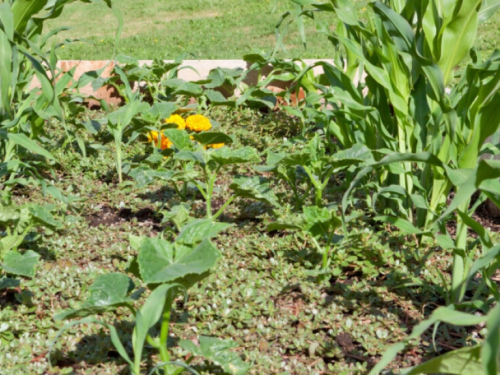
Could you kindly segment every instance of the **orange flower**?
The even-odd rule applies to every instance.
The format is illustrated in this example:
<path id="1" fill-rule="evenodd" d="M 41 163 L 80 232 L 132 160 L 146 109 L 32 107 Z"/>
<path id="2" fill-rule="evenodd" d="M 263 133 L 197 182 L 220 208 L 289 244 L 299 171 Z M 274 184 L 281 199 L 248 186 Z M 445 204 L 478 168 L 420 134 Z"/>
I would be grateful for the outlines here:
<path id="1" fill-rule="evenodd" d="M 155 146 L 160 148 L 163 150 L 171 147 L 173 144 L 162 132 L 161 140 L 162 141 L 158 142 L 159 134 L 157 131 L 151 131 L 151 132 L 147 134 L 147 135 L 149 142 L 153 142 Z"/>
<path id="2" fill-rule="evenodd" d="M 198 132 L 202 131 L 206 131 L 210 129 L 211 128 L 211 124 L 209 119 L 202 115 L 196 114 L 198 115 L 193 115 L 189 116 L 186 120 L 186 127 L 190 130 Z"/>

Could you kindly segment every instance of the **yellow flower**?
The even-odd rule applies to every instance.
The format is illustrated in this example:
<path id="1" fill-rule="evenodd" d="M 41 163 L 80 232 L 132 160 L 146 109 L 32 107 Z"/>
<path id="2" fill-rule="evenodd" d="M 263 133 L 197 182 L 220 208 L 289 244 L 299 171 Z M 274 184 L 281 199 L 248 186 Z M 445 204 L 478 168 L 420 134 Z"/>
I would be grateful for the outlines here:
<path id="1" fill-rule="evenodd" d="M 179 115 L 174 114 L 165 120 L 166 123 L 170 123 L 175 124 L 178 126 L 178 129 L 183 130 L 186 128 L 186 123 L 184 119 Z"/>
<path id="2" fill-rule="evenodd" d="M 216 143 L 218 144 L 213 144 L 209 145 L 210 148 L 217 149 L 222 147 L 226 144 L 222 143 Z"/>
<path id="3" fill-rule="evenodd" d="M 211 128 L 211 124 L 209 119 L 202 115 L 193 115 L 189 116 L 186 120 L 186 127 L 190 130 L 196 131 L 196 132 L 209 130 Z"/>

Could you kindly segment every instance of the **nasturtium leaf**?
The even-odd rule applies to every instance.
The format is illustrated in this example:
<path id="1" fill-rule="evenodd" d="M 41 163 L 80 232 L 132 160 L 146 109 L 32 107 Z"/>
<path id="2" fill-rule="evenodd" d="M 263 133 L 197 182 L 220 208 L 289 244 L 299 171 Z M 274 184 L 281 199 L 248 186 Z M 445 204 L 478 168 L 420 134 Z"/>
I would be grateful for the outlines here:
<path id="1" fill-rule="evenodd" d="M 195 345 L 192 341 L 186 340 L 181 340 L 179 344 L 183 349 L 188 351 L 193 354 L 207 359 L 222 367 L 222 368 L 226 373 L 234 375 L 241 375 L 246 374 L 250 366 L 241 359 L 239 355 L 231 350 L 239 346 L 237 343 L 231 340 L 223 340 L 216 338 L 201 336 L 199 338 L 199 346 Z"/>
<path id="2" fill-rule="evenodd" d="M 215 144 L 220 144 L 222 143 L 226 145 L 233 143 L 233 139 L 229 136 L 223 133 L 217 132 L 200 132 L 202 133 L 195 134 L 194 133 L 193 138 L 203 146 Z"/>
<path id="3" fill-rule="evenodd" d="M 174 172 L 161 169 L 152 169 L 146 166 L 141 166 L 131 170 L 128 174 L 136 181 L 139 187 L 147 186 L 151 184 L 160 179 L 169 181 Z"/>
<path id="4" fill-rule="evenodd" d="M 14 288 L 19 286 L 20 284 L 20 280 L 16 279 L 8 278 L 0 278 L 0 290 L 8 288 Z"/>
<path id="5" fill-rule="evenodd" d="M 260 162 L 260 158 L 255 149 L 249 147 L 245 147 L 235 150 L 225 147 L 213 151 L 210 156 L 215 161 L 220 165 L 224 165 L 244 163 L 253 162 Z"/>
<path id="6" fill-rule="evenodd" d="M 142 243 L 139 251 L 138 260 L 140 271 L 143 281 L 149 284 L 155 284 L 179 281 L 179 280 L 191 274 L 201 274 L 210 270 L 215 264 L 220 255 L 219 251 L 215 247 L 210 241 L 206 240 L 195 247 L 191 247 L 191 251 L 184 251 L 178 256 L 173 245 L 167 241 L 157 238 L 146 238 Z"/>
<path id="7" fill-rule="evenodd" d="M 127 294 L 133 289 L 134 285 L 131 279 L 127 275 L 119 273 L 111 273 L 97 276 L 96 280 L 89 288 L 90 295 L 84 303 L 77 309 L 68 309 L 54 316 L 54 320 L 61 320 L 79 317 L 80 318 L 91 315 L 103 313 L 118 308 L 134 301 Z"/>
<path id="8" fill-rule="evenodd" d="M 22 254 L 16 251 L 9 251 L 4 254 L 1 266 L 5 272 L 12 274 L 29 277 L 34 277 L 35 273 L 35 267 L 38 262 L 40 255 L 33 251 L 29 250 Z"/>
<path id="9" fill-rule="evenodd" d="M 188 134 L 186 131 L 178 129 L 165 129 L 163 132 L 178 150 L 185 150 L 191 147 L 191 142 Z"/>
<path id="10" fill-rule="evenodd" d="M 210 219 L 198 219 L 191 222 L 182 228 L 182 230 L 176 239 L 176 242 L 181 244 L 192 245 L 196 244 L 206 239 L 209 239 L 214 237 L 219 233 L 231 226 L 231 224 L 218 222 L 215 222 Z"/>
<path id="11" fill-rule="evenodd" d="M 246 177 L 242 176 L 234 179 L 230 186 L 237 196 L 241 197 L 254 199 L 260 201 L 267 203 L 276 207 L 280 207 L 276 196 L 269 186 L 269 181 L 265 178 L 256 176 L 250 177 Z"/>

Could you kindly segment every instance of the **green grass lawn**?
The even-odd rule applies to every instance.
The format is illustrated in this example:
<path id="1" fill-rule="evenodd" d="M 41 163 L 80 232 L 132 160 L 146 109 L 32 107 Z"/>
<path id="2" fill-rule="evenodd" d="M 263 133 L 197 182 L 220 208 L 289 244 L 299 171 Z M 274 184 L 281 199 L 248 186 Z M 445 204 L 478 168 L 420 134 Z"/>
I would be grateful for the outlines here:
<path id="1" fill-rule="evenodd" d="M 255 51 L 268 51 L 274 48 L 276 39 L 274 28 L 282 13 L 288 9 L 289 3 L 280 0 L 277 5 L 273 0 L 188 0 L 180 2 L 153 0 L 121 0 L 117 5 L 122 9 L 124 17 L 124 26 L 121 40 L 117 52 L 143 59 L 161 58 L 171 59 L 184 54 L 191 54 L 191 58 L 210 59 L 239 59 L 243 54 Z M 85 39 L 89 42 L 76 42 L 60 50 L 60 58 L 65 59 L 109 59 L 112 55 L 117 20 L 109 9 L 103 4 L 91 5 L 76 3 L 67 7 L 60 18 L 51 22 L 50 27 L 72 25 L 72 30 L 62 34 L 64 38 L 77 39 Z M 328 42 L 323 38 L 311 43 L 306 54 L 297 33 L 295 29 L 285 43 L 288 52 L 281 55 L 285 57 L 327 57 Z M 314 28 L 311 22 L 308 26 L 308 36 L 312 35 Z"/>
<path id="2" fill-rule="evenodd" d="M 240 59 L 243 55 L 254 51 L 265 52 L 272 50 L 276 44 L 275 26 L 281 15 L 293 5 L 291 1 L 283 0 L 187 0 L 180 2 L 156 0 L 120 0 L 117 4 L 123 12 L 124 26 L 121 39 L 118 45 L 118 52 L 141 59 L 172 59 L 185 54 L 186 58 L 213 59 Z M 49 27 L 72 26 L 72 30 L 62 33 L 60 39 L 86 39 L 66 46 L 58 52 L 61 59 L 110 59 L 113 53 L 117 20 L 104 3 L 92 5 L 76 3 L 66 7 L 61 17 L 49 23 Z M 278 55 L 284 58 L 332 58 L 331 43 L 322 35 L 316 35 L 314 23 L 306 21 L 307 50 L 304 49 L 296 28 L 292 25 L 284 43 L 287 50 Z M 490 21 L 481 26 L 478 38 L 478 46 L 480 50 L 489 53 L 499 46 L 500 16 L 498 12 Z"/>

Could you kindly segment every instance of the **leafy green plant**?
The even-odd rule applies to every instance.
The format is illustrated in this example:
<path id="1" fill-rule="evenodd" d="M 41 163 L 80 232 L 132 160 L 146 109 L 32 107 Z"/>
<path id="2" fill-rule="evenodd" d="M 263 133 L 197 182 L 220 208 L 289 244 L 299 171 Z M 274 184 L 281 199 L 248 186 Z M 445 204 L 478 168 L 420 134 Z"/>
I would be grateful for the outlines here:
<path id="1" fill-rule="evenodd" d="M 221 254 L 209 240 L 230 225 L 201 219 L 192 222 L 184 226 L 174 243 L 158 238 L 130 237 L 131 246 L 138 251 L 138 255 L 131 265 L 130 269 L 148 288 L 150 292 L 140 309 L 134 308 L 134 302 L 140 295 L 140 291 L 131 294 L 134 284 L 128 275 L 117 273 L 99 275 L 90 289 L 90 296 L 79 308 L 66 310 L 55 316 L 56 321 L 77 318 L 85 318 L 67 324 L 59 334 L 69 327 L 77 324 L 94 323 L 107 327 L 110 331 L 112 341 L 122 358 L 128 363 L 133 374 L 140 374 L 145 343 L 158 350 L 161 361 L 151 372 L 161 366 L 166 374 L 179 374 L 185 369 L 198 373 L 185 363 L 172 361 L 167 345 L 172 306 L 177 295 L 186 293 L 189 288 L 204 279 L 215 265 Z M 226 350 L 234 346 L 232 342 L 200 337 L 200 347 L 184 342 L 180 346 L 196 355 L 202 355 L 222 365 L 223 369 L 230 369 L 232 374 L 244 374 L 248 367 L 237 355 Z M 135 327 L 132 337 L 133 361 L 119 338 L 115 327 L 90 316 L 118 309 L 125 306 L 135 317 Z"/>
<path id="2" fill-rule="evenodd" d="M 325 148 L 325 143 L 317 133 L 304 145 L 299 143 L 295 152 L 277 152 L 279 153 L 268 152 L 268 158 L 265 166 L 256 166 L 255 169 L 262 172 L 267 172 L 271 171 L 276 174 L 279 179 L 287 182 L 293 193 L 296 209 L 300 210 L 306 199 L 308 198 L 311 188 L 314 188 L 314 202 L 316 206 L 323 207 L 323 196 L 332 175 L 348 169 L 353 166 L 360 167 L 373 161 L 372 155 L 369 149 L 364 146 L 358 144 L 349 149 L 338 152 L 330 155 Z M 299 190 L 299 185 L 306 180 L 306 186 L 303 193 Z"/>
<path id="3" fill-rule="evenodd" d="M 35 1 L 13 0 L 0 4 L 0 115 L 0 154 L 2 161 L 2 175 L 10 175 L 10 181 L 18 174 L 25 170 L 33 174 L 33 170 L 26 164 L 10 163 L 17 158 L 25 161 L 28 154 L 35 153 L 54 161 L 54 157 L 36 142 L 44 132 L 44 124 L 50 119 L 54 118 L 64 123 L 64 114 L 59 101 L 59 96 L 65 88 L 70 72 L 55 84 L 55 68 L 57 60 L 55 43 L 47 50 L 50 41 L 62 28 L 43 34 L 44 21 L 60 16 L 64 6 L 77 0 L 50 1 L 46 0 Z M 41 89 L 30 89 L 30 85 L 35 76 L 40 83 Z M 101 0 L 80 0 L 87 3 L 97 2 Z M 107 5 L 111 7 L 111 0 L 106 0 Z M 32 162 L 35 167 L 38 165 Z"/>
<path id="4" fill-rule="evenodd" d="M 312 206 L 304 207 L 302 215 L 298 216 L 288 216 L 281 218 L 277 221 L 272 223 L 267 226 L 267 231 L 284 230 L 293 230 L 304 235 L 306 238 L 311 240 L 314 246 L 322 256 L 322 261 L 319 272 L 318 280 L 325 280 L 330 266 L 330 257 L 332 246 L 342 241 L 342 237 L 335 234 L 335 230 L 341 226 L 341 221 L 333 210 L 324 207 Z"/>
<path id="5" fill-rule="evenodd" d="M 142 185 L 147 185 L 158 179 L 170 182 L 178 194 L 182 201 L 187 201 L 187 184 L 192 183 L 198 190 L 206 202 L 206 212 L 207 218 L 217 219 L 228 205 L 237 197 L 249 198 L 265 202 L 278 207 L 275 195 L 269 187 L 269 183 L 266 179 L 257 177 L 247 177 L 241 176 L 234 179 L 229 186 L 235 193 L 213 215 L 212 204 L 215 188 L 215 183 L 222 169 L 239 164 L 257 162 L 260 158 L 254 149 L 250 147 L 235 149 L 225 146 L 214 149 L 209 146 L 216 144 L 229 144 L 233 142 L 229 136 L 218 132 L 203 132 L 189 136 L 187 132 L 177 129 L 167 129 L 162 132 L 173 145 L 171 161 L 175 164 L 170 170 L 164 167 L 154 168 L 150 166 L 143 165 L 131 170 L 130 175 Z M 180 190 L 177 185 L 178 182 L 182 182 L 183 186 Z"/>
<path id="6" fill-rule="evenodd" d="M 446 209 L 446 200 L 456 180 L 446 168 L 456 169 L 473 168 L 476 164 L 485 140 L 499 128 L 500 120 L 494 110 L 498 105 L 498 54 L 494 54 L 484 63 L 474 59 L 465 69 L 458 84 L 452 88 L 450 96 L 443 89 L 453 83 L 453 68 L 471 53 L 479 20 L 486 20 L 496 8 L 496 2 L 482 4 L 481 0 L 464 3 L 460 1 L 449 2 L 429 1 L 418 3 L 407 1 L 390 2 L 389 6 L 377 1 L 369 3 L 371 11 L 364 20 L 358 17 L 357 10 L 360 6 L 342 0 L 326 2 L 308 1 L 296 1 L 300 6 L 298 17 L 315 17 L 309 6 L 318 11 L 333 12 L 341 19 L 335 32 L 325 27 L 320 27 L 334 45 L 336 66 L 319 62 L 326 73 L 317 86 L 322 95 L 311 93 L 306 100 L 310 107 L 320 110 L 325 101 L 331 108 L 324 111 L 328 116 L 327 125 L 342 147 L 347 148 L 359 142 L 374 151 L 375 163 L 361 171 L 351 184 L 344 197 L 343 204 L 344 213 L 352 190 L 362 182 L 366 183 L 370 173 L 375 173 L 373 205 L 381 214 L 377 218 L 419 235 L 444 229 L 441 215 Z M 466 273 L 467 262 L 463 255 L 466 248 L 466 225 L 459 216 L 457 238 L 454 265 L 454 286 L 451 299 L 458 303 L 464 295 L 455 288 Z M 459 211 L 467 212 L 469 202 L 464 202 Z"/>
<path id="7" fill-rule="evenodd" d="M 109 131 L 113 136 L 115 143 L 116 169 L 118 174 L 119 182 L 123 182 L 122 163 L 122 143 L 124 134 L 129 127 L 133 119 L 140 114 L 150 109 L 149 104 L 138 99 L 130 102 L 113 112 L 108 114 L 108 127 Z"/>
<path id="8" fill-rule="evenodd" d="M 15 206 L 8 197 L 0 202 L 0 225 L 5 229 L 0 240 L 0 267 L 4 273 L 14 275 L 29 277 L 34 277 L 35 273 L 35 267 L 41 255 L 31 250 L 21 253 L 17 251 L 23 242 L 26 236 L 34 229 L 38 227 L 43 227 L 47 231 L 55 230 L 63 226 L 59 221 L 55 220 L 50 212 L 53 207 L 46 207 L 30 204 L 23 206 Z M 6 278 L 0 278 L 0 289 L 11 287 L 17 284 L 17 280 Z"/>

